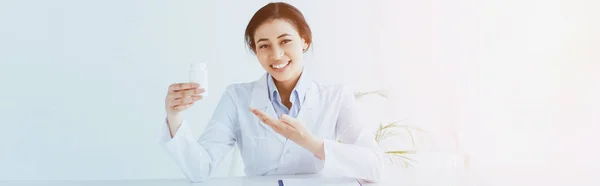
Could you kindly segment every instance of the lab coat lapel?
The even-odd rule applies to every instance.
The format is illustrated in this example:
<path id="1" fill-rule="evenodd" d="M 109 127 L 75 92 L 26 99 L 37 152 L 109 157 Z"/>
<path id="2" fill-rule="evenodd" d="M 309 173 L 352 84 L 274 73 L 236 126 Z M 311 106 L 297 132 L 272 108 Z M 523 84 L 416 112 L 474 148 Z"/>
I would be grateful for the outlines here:
<path id="1" fill-rule="evenodd" d="M 259 80 L 254 82 L 253 85 L 252 98 L 251 103 L 251 107 L 262 110 L 266 113 L 271 117 L 277 119 L 276 113 L 272 105 L 268 96 L 269 95 L 267 85 L 267 76 L 265 73 Z M 281 135 L 275 131 L 269 126 L 261 121 L 259 118 L 254 115 L 253 114 L 255 123 L 259 124 L 275 136 L 281 143 L 285 143 L 286 138 Z"/>
<path id="2" fill-rule="evenodd" d="M 320 97 L 315 84 L 313 82 L 309 82 L 311 83 L 306 93 L 305 97 L 304 102 L 298 114 L 297 118 L 305 127 L 305 128 L 311 132 L 316 133 L 316 125 L 315 120 L 317 116 L 318 118 L 318 111 L 317 111 L 320 101 Z"/>

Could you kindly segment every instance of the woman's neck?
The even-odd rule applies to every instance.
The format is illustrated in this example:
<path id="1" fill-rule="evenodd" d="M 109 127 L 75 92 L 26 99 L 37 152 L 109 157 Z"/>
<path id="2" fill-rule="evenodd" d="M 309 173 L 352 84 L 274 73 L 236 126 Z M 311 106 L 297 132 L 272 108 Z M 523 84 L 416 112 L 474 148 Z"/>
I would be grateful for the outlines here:
<path id="1" fill-rule="evenodd" d="M 273 77 L 274 83 L 279 92 L 282 97 L 283 100 L 289 100 L 289 98 L 291 94 L 292 91 L 296 85 L 301 75 L 301 74 L 295 78 L 290 79 L 286 81 L 278 81 L 274 78 Z"/>

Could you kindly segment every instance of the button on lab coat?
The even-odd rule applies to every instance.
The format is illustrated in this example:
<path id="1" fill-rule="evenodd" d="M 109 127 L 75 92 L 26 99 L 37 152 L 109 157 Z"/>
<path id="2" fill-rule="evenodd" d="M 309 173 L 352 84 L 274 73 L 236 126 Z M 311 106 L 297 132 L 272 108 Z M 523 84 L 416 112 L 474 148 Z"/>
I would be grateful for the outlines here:
<path id="1" fill-rule="evenodd" d="M 159 137 L 159 141 L 190 181 L 195 182 L 206 180 L 216 168 L 224 156 L 232 149 L 233 145 L 237 142 L 245 167 L 245 173 L 249 176 L 284 174 L 293 174 L 316 173 L 320 174 L 351 177 L 367 181 L 378 181 L 382 174 L 382 153 L 370 132 L 361 133 L 366 128 L 366 124 L 360 121 L 353 92 L 340 85 L 323 85 L 310 80 L 305 99 L 297 118 L 313 136 L 324 139 L 325 160 L 321 160 L 309 151 L 280 135 L 249 111 L 249 107 L 260 109 L 264 111 L 273 118 L 277 118 L 269 97 L 266 74 L 257 81 L 231 85 L 226 88 L 203 134 L 197 140 L 193 135 L 189 127 L 190 123 L 183 121 L 175 136 L 171 138 L 168 124 L 164 123 Z"/>

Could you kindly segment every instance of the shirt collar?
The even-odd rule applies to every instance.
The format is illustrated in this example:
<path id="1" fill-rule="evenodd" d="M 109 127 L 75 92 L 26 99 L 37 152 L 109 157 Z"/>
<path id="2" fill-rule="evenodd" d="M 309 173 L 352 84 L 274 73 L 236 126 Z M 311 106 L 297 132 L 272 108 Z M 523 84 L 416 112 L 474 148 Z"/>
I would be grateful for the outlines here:
<path id="1" fill-rule="evenodd" d="M 292 97 L 297 96 L 298 100 L 300 98 L 299 103 L 302 103 L 305 97 L 307 90 L 309 87 L 307 82 L 308 82 L 307 78 L 305 74 L 305 70 L 303 67 L 303 69 L 300 76 L 298 81 L 292 92 L 293 96 L 290 96 L 290 100 L 295 99 Z M 267 86 L 269 91 L 269 97 L 272 101 L 279 98 L 279 93 L 274 83 L 273 77 L 269 74 L 267 72 Z"/>

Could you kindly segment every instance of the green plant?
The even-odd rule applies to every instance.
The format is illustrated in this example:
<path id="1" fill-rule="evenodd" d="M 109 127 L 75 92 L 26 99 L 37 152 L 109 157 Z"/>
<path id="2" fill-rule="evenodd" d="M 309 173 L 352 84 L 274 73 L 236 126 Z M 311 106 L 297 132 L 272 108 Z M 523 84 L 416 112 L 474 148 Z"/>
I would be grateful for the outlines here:
<path id="1" fill-rule="evenodd" d="M 403 120 L 399 120 L 385 125 L 381 122 L 375 134 L 375 141 L 379 144 L 385 139 L 389 137 L 399 136 L 401 135 L 401 131 L 405 131 L 411 141 L 412 147 L 415 149 L 409 150 L 394 150 L 384 151 L 387 158 L 392 162 L 405 168 L 410 167 L 414 167 L 414 164 L 418 163 L 417 161 L 409 157 L 410 154 L 416 154 L 418 147 L 417 138 L 414 132 L 425 132 L 424 130 L 418 127 L 409 125 L 402 125 L 398 124 Z"/>
<path id="2" fill-rule="evenodd" d="M 417 134 L 425 131 L 419 127 L 408 125 L 399 125 L 404 120 L 399 120 L 386 124 L 380 123 L 378 128 L 375 133 L 375 140 L 379 146 L 384 139 L 391 137 L 400 136 L 402 131 L 406 131 L 414 149 L 410 150 L 394 150 L 384 151 L 386 158 L 391 162 L 404 168 L 414 167 L 414 164 L 419 163 L 415 159 L 408 157 L 412 154 L 416 154 L 418 149 L 417 139 L 415 134 Z M 373 94 L 378 95 L 386 99 L 389 99 L 389 92 L 382 90 L 377 91 L 365 92 L 358 92 L 354 94 L 355 99 L 359 99 L 367 95 Z"/>

